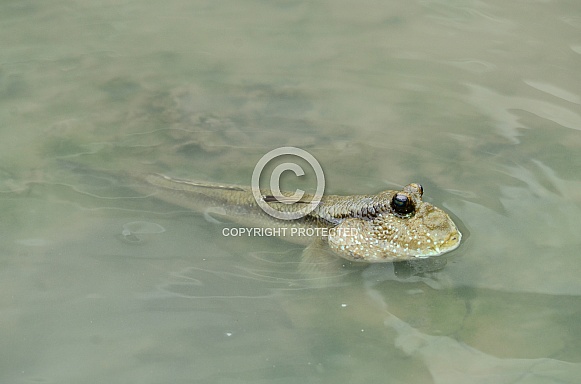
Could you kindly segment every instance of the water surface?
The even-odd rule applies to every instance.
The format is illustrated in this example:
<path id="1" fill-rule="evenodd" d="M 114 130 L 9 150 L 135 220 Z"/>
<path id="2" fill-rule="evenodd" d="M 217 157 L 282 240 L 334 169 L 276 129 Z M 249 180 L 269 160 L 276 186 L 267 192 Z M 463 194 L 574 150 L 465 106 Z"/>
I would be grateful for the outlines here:
<path id="1" fill-rule="evenodd" d="M 62 0 L 49 3 L 23 1 L 0 4 L 0 127 L 0 381 L 15 383 L 139 382 L 304 383 L 334 382 L 477 383 L 576 383 L 581 375 L 581 286 L 579 261 L 581 200 L 581 82 L 578 72 L 581 50 L 581 7 L 572 1 L 547 2 L 451 1 L 372 2 L 238 1 L 95 2 Z M 451 212 L 465 234 L 462 246 L 447 257 L 447 266 L 434 272 L 409 273 L 391 265 L 346 266 L 333 284 L 315 285 L 300 270 L 302 248 L 270 238 L 222 237 L 223 225 L 132 191 L 124 183 L 96 170 L 151 171 L 222 183 L 248 184 L 256 161 L 273 148 L 291 145 L 310 151 L 324 167 L 328 193 L 372 193 L 418 181 L 425 187 L 425 199 Z"/>

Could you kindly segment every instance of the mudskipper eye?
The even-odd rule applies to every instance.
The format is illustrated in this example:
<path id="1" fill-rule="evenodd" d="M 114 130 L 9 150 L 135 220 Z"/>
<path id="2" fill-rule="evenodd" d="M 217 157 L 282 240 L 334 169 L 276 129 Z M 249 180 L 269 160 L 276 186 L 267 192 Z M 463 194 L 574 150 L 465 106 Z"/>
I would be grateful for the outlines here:
<path id="1" fill-rule="evenodd" d="M 391 206 L 395 213 L 400 216 L 406 216 L 414 212 L 415 207 L 412 200 L 407 194 L 403 193 L 398 193 L 394 195 L 391 201 Z"/>

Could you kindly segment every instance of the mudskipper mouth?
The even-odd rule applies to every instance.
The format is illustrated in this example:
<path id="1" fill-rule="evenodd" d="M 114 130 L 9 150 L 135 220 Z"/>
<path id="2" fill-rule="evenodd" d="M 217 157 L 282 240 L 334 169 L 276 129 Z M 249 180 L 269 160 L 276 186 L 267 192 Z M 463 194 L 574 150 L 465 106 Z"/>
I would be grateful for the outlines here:
<path id="1" fill-rule="evenodd" d="M 438 254 L 441 254 L 449 252 L 455 249 L 460 245 L 462 236 L 460 232 L 456 231 L 455 233 L 451 233 L 442 243 L 439 247 L 437 247 Z"/>
<path id="2" fill-rule="evenodd" d="M 449 234 L 446 239 L 432 246 L 429 251 L 422 255 L 415 256 L 417 259 L 426 258 L 435 256 L 439 256 L 452 251 L 456 249 L 460 245 L 462 236 L 460 232 L 456 231 L 457 232 Z"/>

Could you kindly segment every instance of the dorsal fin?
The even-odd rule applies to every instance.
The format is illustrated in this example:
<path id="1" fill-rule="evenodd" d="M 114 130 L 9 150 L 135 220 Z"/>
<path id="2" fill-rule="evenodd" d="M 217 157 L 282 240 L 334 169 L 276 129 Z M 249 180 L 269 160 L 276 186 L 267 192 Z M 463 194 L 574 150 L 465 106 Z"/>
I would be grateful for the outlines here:
<path id="1" fill-rule="evenodd" d="M 181 184 L 190 186 L 197 187 L 212 189 L 228 190 L 235 191 L 247 191 L 244 188 L 236 185 L 232 185 L 216 184 L 201 182 L 197 182 L 189 180 L 171 177 L 158 173 L 152 175 L 162 178 L 173 183 Z M 153 185 L 157 184 L 150 179 L 151 178 L 146 177 L 146 180 L 151 181 Z"/>
<path id="2" fill-rule="evenodd" d="M 291 198 L 286 196 L 285 196 L 264 195 L 262 197 L 265 202 L 274 203 L 284 203 L 286 202 L 291 203 L 306 204 L 310 204 L 310 201 L 306 201 L 301 198 L 301 199 L 297 201 L 291 200 Z"/>

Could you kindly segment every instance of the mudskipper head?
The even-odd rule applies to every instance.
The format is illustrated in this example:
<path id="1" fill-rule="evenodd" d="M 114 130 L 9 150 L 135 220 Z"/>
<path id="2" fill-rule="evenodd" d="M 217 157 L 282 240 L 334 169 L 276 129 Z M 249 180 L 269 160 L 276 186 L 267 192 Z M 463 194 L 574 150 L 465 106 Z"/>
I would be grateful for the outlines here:
<path id="1" fill-rule="evenodd" d="M 340 223 L 330 234 L 328 239 L 330 247 L 337 253 L 348 260 L 371 262 L 387 262 L 423 258 L 440 255 L 453 250 L 459 246 L 461 238 L 461 234 L 452 220 L 444 211 L 428 203 L 422 201 L 423 189 L 421 185 L 413 183 L 406 186 L 400 191 L 385 191 L 376 196 L 382 201 L 383 209 L 374 217 L 367 220 L 362 218 L 349 218 Z"/>

